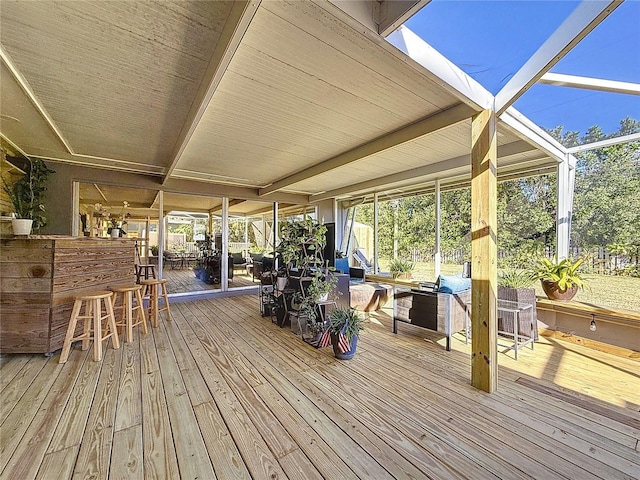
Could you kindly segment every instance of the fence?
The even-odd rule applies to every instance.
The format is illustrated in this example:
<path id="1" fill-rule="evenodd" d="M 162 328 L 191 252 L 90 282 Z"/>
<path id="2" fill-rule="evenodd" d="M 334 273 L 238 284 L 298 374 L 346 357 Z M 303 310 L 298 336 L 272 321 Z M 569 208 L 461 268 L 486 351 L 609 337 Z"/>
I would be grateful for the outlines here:
<path id="1" fill-rule="evenodd" d="M 630 254 L 621 254 L 608 251 L 606 247 L 602 246 L 589 248 L 575 247 L 570 248 L 569 256 L 574 258 L 581 257 L 585 258 L 584 266 L 589 271 L 600 274 L 618 274 L 625 271 L 634 276 L 638 276 L 640 272 L 640 259 L 637 251 Z M 462 264 L 470 258 L 470 254 L 466 251 L 461 249 L 441 253 L 441 263 L 447 263 Z M 411 256 L 413 262 L 434 262 L 434 252 L 422 252 L 417 249 L 414 249 Z M 506 259 L 514 256 L 515 252 L 500 250 L 498 253 L 498 259 Z M 546 247 L 544 253 L 545 257 L 552 258 L 555 253 L 554 248 Z"/>

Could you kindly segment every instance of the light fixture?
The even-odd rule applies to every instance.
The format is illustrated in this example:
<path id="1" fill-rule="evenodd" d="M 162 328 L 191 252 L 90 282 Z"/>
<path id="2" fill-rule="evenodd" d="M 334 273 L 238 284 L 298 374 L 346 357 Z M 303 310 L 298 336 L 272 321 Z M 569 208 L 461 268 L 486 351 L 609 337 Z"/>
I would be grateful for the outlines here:
<path id="1" fill-rule="evenodd" d="M 597 328 L 596 323 L 594 316 L 594 314 L 592 314 L 592 319 L 590 323 L 590 327 L 589 327 L 591 331 L 596 331 Z"/>

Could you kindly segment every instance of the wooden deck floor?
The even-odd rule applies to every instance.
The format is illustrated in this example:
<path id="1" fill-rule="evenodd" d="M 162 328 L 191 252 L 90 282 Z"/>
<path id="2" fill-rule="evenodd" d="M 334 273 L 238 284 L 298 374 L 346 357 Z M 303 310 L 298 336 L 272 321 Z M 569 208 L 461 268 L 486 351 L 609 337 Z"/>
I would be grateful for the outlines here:
<path id="1" fill-rule="evenodd" d="M 177 293 L 194 292 L 219 289 L 221 284 L 208 284 L 203 281 L 198 279 L 191 268 L 177 268 L 173 269 L 165 267 L 163 270 L 163 278 L 167 280 L 167 289 L 169 293 Z M 237 287 L 246 286 L 258 285 L 257 281 L 253 281 L 250 275 L 246 275 L 246 273 L 239 270 L 235 270 L 234 277 L 229 283 L 229 288 L 233 289 Z"/>
<path id="2" fill-rule="evenodd" d="M 96 362 L 76 344 L 66 365 L 58 365 L 59 353 L 48 359 L 39 355 L 6 355 L 0 358 L 0 478 L 9 480 L 85 478 L 138 479 L 326 478 L 331 479 L 367 478 L 568 479 L 640 478 L 640 367 L 638 362 L 555 340 L 542 339 L 533 350 L 523 350 L 517 363 L 510 354 L 499 354 L 500 368 L 499 392 L 489 395 L 471 388 L 469 347 L 454 339 L 452 352 L 444 351 L 442 338 L 410 326 L 401 326 L 399 335 L 393 335 L 386 315 L 373 315 L 353 361 L 336 361 L 329 349 L 316 350 L 259 315 L 257 297 L 243 296 L 173 304 L 174 319 L 117 350 L 107 349 L 103 362 Z"/>

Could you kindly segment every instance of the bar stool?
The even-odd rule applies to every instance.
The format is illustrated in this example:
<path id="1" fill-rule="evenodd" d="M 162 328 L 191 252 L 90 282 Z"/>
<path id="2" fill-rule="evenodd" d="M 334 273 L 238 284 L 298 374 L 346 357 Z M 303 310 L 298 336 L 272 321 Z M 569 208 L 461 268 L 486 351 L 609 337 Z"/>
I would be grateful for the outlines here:
<path id="1" fill-rule="evenodd" d="M 144 286 L 144 291 L 143 298 L 148 300 L 149 316 L 151 323 L 154 328 L 158 328 L 158 320 L 159 314 L 163 311 L 167 311 L 167 320 L 171 321 L 171 316 L 169 304 L 166 287 L 166 279 L 149 279 L 147 280 L 142 280 L 140 284 Z M 162 297 L 165 305 L 160 309 L 158 304 L 160 295 Z"/>
<path id="2" fill-rule="evenodd" d="M 114 312 L 118 312 L 116 324 L 117 327 L 124 327 L 126 334 L 126 342 L 133 342 L 133 327 L 141 324 L 144 335 L 148 333 L 145 316 L 141 291 L 143 287 L 140 285 L 111 288 L 114 293 L 113 300 L 114 308 Z M 117 303 L 120 296 L 120 304 Z M 134 300 L 134 293 L 135 295 L 135 303 Z"/>
<path id="3" fill-rule="evenodd" d="M 88 349 L 90 340 L 94 340 L 94 360 L 99 362 L 102 358 L 102 342 L 112 336 L 113 349 L 118 349 L 120 345 L 116 328 L 112 299 L 113 293 L 106 291 L 100 291 L 76 297 L 60 357 L 59 363 L 65 363 L 69 356 L 72 343 L 82 339 L 82 350 Z M 75 338 L 74 336 L 78 320 L 84 320 L 83 333 Z M 103 317 L 102 313 L 102 307 L 103 303 L 106 313 Z M 103 322 L 107 318 L 106 326 L 103 327 Z M 80 314 L 84 306 L 84 315 Z"/>
<path id="4" fill-rule="evenodd" d="M 141 279 L 144 278 L 145 280 L 152 279 L 156 279 L 155 265 L 143 264 L 136 264 L 135 266 L 136 284 L 141 284 Z"/>

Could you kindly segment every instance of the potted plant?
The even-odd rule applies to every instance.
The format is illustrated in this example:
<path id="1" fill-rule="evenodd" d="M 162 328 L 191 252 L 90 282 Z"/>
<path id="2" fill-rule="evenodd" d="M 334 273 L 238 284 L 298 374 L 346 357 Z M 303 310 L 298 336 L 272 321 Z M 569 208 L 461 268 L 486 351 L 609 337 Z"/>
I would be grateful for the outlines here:
<path id="1" fill-rule="evenodd" d="M 20 178 L 13 184 L 2 177 L 2 186 L 3 190 L 8 196 L 14 208 L 15 217 L 12 221 L 13 231 L 15 235 L 29 235 L 32 229 L 37 232 L 47 224 L 43 199 L 49 174 L 55 173 L 53 170 L 49 169 L 43 161 L 39 159 L 28 159 L 28 163 L 25 175 Z"/>
<path id="2" fill-rule="evenodd" d="M 317 316 L 317 303 L 323 294 L 329 292 L 338 281 L 324 269 L 323 249 L 326 245 L 326 226 L 311 218 L 305 218 L 301 220 L 281 222 L 280 241 L 276 250 L 283 261 L 278 270 L 277 289 L 282 290 L 278 282 L 287 282 L 294 293 L 292 298 L 287 300 L 297 304 L 300 312 L 307 315 L 308 323 L 315 323 Z M 295 268 L 295 277 L 290 276 Z M 297 282 L 289 279 L 296 278 Z"/>
<path id="3" fill-rule="evenodd" d="M 399 258 L 396 258 L 391 261 L 389 268 L 393 278 L 398 280 L 398 278 L 407 280 L 411 279 L 411 273 L 414 267 L 414 263 L 408 260 Z"/>
<path id="4" fill-rule="evenodd" d="M 299 306 L 299 311 L 306 315 L 309 323 L 315 323 L 318 316 L 318 302 L 326 301 L 330 293 L 334 290 L 337 285 L 337 278 L 328 269 L 324 271 L 316 269 L 308 281 L 308 285 L 304 285 L 304 280 L 301 291 L 297 292 L 295 300 Z"/>
<path id="5" fill-rule="evenodd" d="M 552 300 L 564 301 L 568 301 L 572 299 L 580 288 L 584 288 L 587 284 L 585 280 L 578 271 L 585 259 L 580 257 L 576 259 L 566 258 L 560 261 L 555 257 L 551 260 L 547 258 L 543 257 L 537 260 L 530 272 L 530 277 L 535 280 L 540 280 L 544 291 L 548 298 Z"/>
<path id="6" fill-rule="evenodd" d="M 364 330 L 364 321 L 361 315 L 357 310 L 349 308 L 339 308 L 332 310 L 329 314 L 329 330 L 334 353 L 335 357 L 339 359 L 350 359 L 355 355 L 360 332 Z"/>

